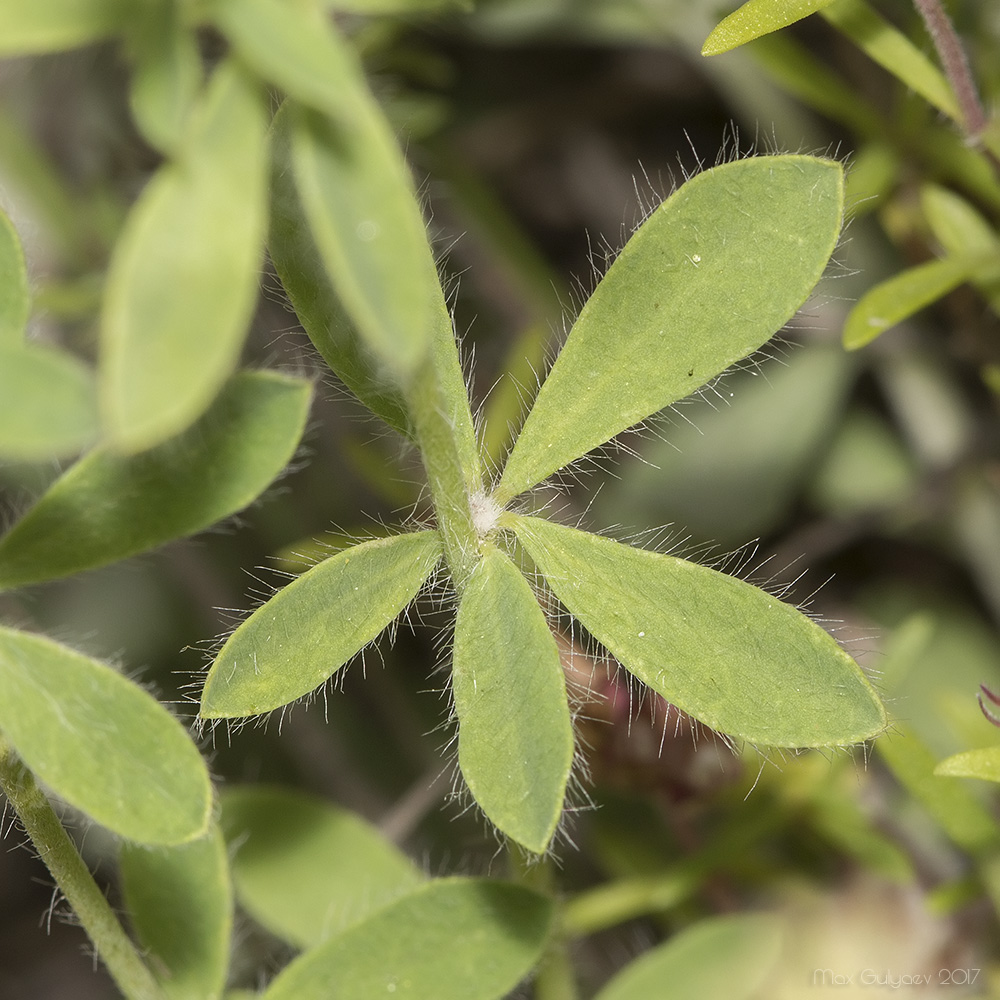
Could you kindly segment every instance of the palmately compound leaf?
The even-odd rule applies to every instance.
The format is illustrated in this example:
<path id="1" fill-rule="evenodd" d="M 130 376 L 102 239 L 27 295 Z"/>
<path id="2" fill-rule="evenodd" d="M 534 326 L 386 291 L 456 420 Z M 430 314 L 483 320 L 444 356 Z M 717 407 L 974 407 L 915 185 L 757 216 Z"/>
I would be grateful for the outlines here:
<path id="1" fill-rule="evenodd" d="M 612 540 L 531 517 L 509 518 L 518 538 L 564 607 L 635 676 L 674 705 L 719 732 L 766 747 L 813 747 L 850 745 L 873 737 L 886 728 L 885 708 L 858 666 L 821 627 L 796 609 L 746 582 L 681 559 L 629 546 Z"/>
<path id="2" fill-rule="evenodd" d="M 292 457 L 304 430 L 311 398 L 310 382 L 272 372 L 245 373 L 234 377 L 202 419 L 183 434 L 139 455 L 125 456 L 103 447 L 87 454 L 60 478 L 0 541 L 0 590 L 54 579 L 119 560 L 204 529 L 247 506 L 276 478 Z"/>
<path id="3" fill-rule="evenodd" d="M 99 434 L 95 381 L 93 374 L 81 361 L 62 350 L 38 343 L 5 343 L 0 338 L 0 458 L 11 460 L 43 460 L 73 455 L 89 445 Z"/>
<path id="4" fill-rule="evenodd" d="M 227 789 L 222 796 L 222 827 L 233 852 L 232 865 L 233 877 L 240 905 L 265 929 L 300 949 L 315 946 L 370 915 L 424 880 L 418 868 L 374 827 L 354 813 L 316 797 L 280 787 L 250 786 Z"/>
<path id="5" fill-rule="evenodd" d="M 845 183 L 840 163 L 807 156 L 775 156 L 748 159 L 709 169 L 688 181 L 655 210 L 628 242 L 582 310 L 537 397 L 511 453 L 494 497 L 501 505 L 611 438 L 699 388 L 737 361 L 756 351 L 795 314 L 819 280 L 840 235 Z"/>
<path id="6" fill-rule="evenodd" d="M 178 844 L 199 837 L 207 827 L 212 796 L 208 772 L 200 753 L 181 724 L 147 692 L 110 667 L 46 638 L 0 627 L 0 728 L 27 767 L 56 794 L 103 826 L 128 839 L 151 844 Z"/>
<path id="7" fill-rule="evenodd" d="M 748 0 L 725 18 L 713 29 L 704 43 L 701 52 L 702 56 L 712 56 L 726 52 L 764 35 L 777 31 L 829 5 L 834 0 Z"/>
<path id="8" fill-rule="evenodd" d="M 661 945 L 645 953 L 622 970 L 600 991 L 595 1000 L 646 1000 L 663 995 L 704 1000 L 742 1000 L 760 995 L 758 990 L 779 959 L 783 927 L 776 918 L 762 914 L 742 914 L 705 919 L 682 931 Z M 665 984 L 669 984 L 669 993 L 664 993 Z"/>
<path id="9" fill-rule="evenodd" d="M 101 397 L 109 437 L 121 451 L 140 451 L 184 430 L 206 409 L 232 371 L 238 357 L 257 296 L 265 224 L 268 167 L 266 106 L 257 84 L 233 61 L 219 65 L 189 120 L 191 128 L 178 159 L 161 167 L 132 209 L 112 255 L 102 314 Z"/>
<path id="10" fill-rule="evenodd" d="M 262 1000 L 370 1000 L 377 997 L 401 996 L 411 1000 L 499 1000 L 507 995 L 539 960 L 550 931 L 553 915 L 553 902 L 525 887 L 487 879 L 442 879 L 431 881 L 323 944 L 303 954 L 280 973 L 263 995 Z"/>
<path id="11" fill-rule="evenodd" d="M 220 651 L 208 675 L 202 697 L 202 718 L 244 717 L 265 713 L 294 701 L 319 687 L 391 624 L 415 596 L 441 558 L 441 546 L 437 531 L 419 531 L 366 542 L 331 556 L 288 584 L 237 628 Z"/>
<path id="12" fill-rule="evenodd" d="M 123 892 L 129 918 L 168 1000 L 217 1000 L 222 994 L 228 972 L 233 914 L 232 892 L 226 844 L 218 826 L 213 823 L 205 836 L 185 844 L 169 847 L 148 847 L 136 844 L 124 844 L 119 858 Z"/>
<path id="13" fill-rule="evenodd" d="M 559 819 L 573 756 L 573 732 L 559 650 L 535 596 L 519 570 L 502 551 L 489 547 L 464 590 L 458 610 L 454 651 L 453 690 L 459 725 L 458 753 L 460 767 L 471 792 L 489 819 L 503 832 L 533 852 L 541 853 L 547 848 Z"/>
<path id="14" fill-rule="evenodd" d="M 23 250 L 17 233 L 7 214 L 0 210 L 0 346 L 21 344 L 30 309 L 30 298 Z"/>

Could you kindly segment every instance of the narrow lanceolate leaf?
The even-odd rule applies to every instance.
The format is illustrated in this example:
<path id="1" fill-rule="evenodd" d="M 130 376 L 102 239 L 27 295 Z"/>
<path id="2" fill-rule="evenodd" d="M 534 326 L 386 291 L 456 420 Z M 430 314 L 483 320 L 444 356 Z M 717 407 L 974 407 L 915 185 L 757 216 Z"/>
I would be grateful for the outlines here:
<path id="1" fill-rule="evenodd" d="M 0 56 L 9 56 L 48 52 L 71 48 L 93 42 L 123 29 L 134 14 L 134 4 L 129 0 L 5 0 L 0 6 Z"/>
<path id="2" fill-rule="evenodd" d="M 776 918 L 761 913 L 705 919 L 673 936 L 665 943 L 647 952 L 628 965 L 600 991 L 595 1000 L 647 1000 L 662 993 L 664 984 L 669 984 L 670 994 L 679 997 L 696 997 L 700 1000 L 741 1000 L 759 995 L 758 991 L 780 957 L 782 926 Z"/>
<path id="3" fill-rule="evenodd" d="M 187 130 L 188 119 L 203 81 L 202 63 L 196 35 L 183 23 L 180 7 L 171 0 L 156 0 L 137 22 L 130 38 L 134 68 L 130 91 L 131 110 L 147 142 L 170 156 L 179 155 Z"/>
<path id="4" fill-rule="evenodd" d="M 18 460 L 43 460 L 76 454 L 91 443 L 98 434 L 97 404 L 94 377 L 85 365 L 67 353 L 42 344 L 0 343 L 0 458 Z"/>
<path id="5" fill-rule="evenodd" d="M 886 330 L 931 304 L 967 280 L 981 268 L 983 257 L 960 256 L 940 258 L 903 271 L 869 290 L 852 309 L 847 318 L 842 336 L 844 347 L 850 350 L 861 348 L 872 341 Z"/>
<path id="6" fill-rule="evenodd" d="M 262 1000 L 371 1000 L 376 997 L 398 996 L 413 1000 L 501 1000 L 539 960 L 551 927 L 553 908 L 551 901 L 524 887 L 493 880 L 440 879 L 428 883 L 336 937 L 296 959 L 271 983 Z"/>
<path id="7" fill-rule="evenodd" d="M 0 627 L 0 727 L 28 768 L 60 797 L 115 833 L 141 843 L 176 844 L 201 836 L 208 823 L 212 796 L 208 773 L 199 752 L 180 723 L 147 692 L 106 665 L 42 637 Z"/>
<path id="8" fill-rule="evenodd" d="M 206 835 L 190 843 L 166 848 L 124 844 L 120 858 L 122 886 L 129 919 L 168 1000 L 215 1000 L 223 994 L 229 964 L 233 909 L 226 843 L 214 822 Z"/>
<path id="9" fill-rule="evenodd" d="M 829 5 L 834 0 L 749 0 L 721 21 L 712 31 L 704 43 L 701 52 L 702 56 L 712 56 L 728 51 L 764 35 L 781 29 Z"/>
<path id="10" fill-rule="evenodd" d="M 356 119 L 348 130 L 305 108 L 298 109 L 292 124 L 292 158 L 297 186 L 312 234 L 336 293 L 367 346 L 397 382 L 405 383 L 429 350 L 440 288 L 408 168 L 384 117 L 369 93 L 359 85 L 352 91 Z"/>
<path id="11" fill-rule="evenodd" d="M 939 763 L 934 770 L 934 774 L 939 776 L 975 778 L 1000 783 L 1000 746 L 977 749 L 957 754 L 947 758 Z"/>
<path id="12" fill-rule="evenodd" d="M 797 610 L 748 583 L 682 559 L 640 549 L 532 517 L 511 519 L 516 534 L 559 600 L 624 667 L 667 700 L 715 730 L 762 746 L 811 747 L 853 744 L 875 736 L 887 726 L 884 707 L 858 666 L 821 627 Z"/>
<path id="13" fill-rule="evenodd" d="M 927 184 L 921 190 L 921 207 L 934 236 L 941 244 L 946 253 L 953 256 L 984 255 L 993 254 L 1000 257 L 1000 240 L 994 228 L 969 202 L 952 191 L 936 185 Z"/>
<path id="14" fill-rule="evenodd" d="M 313 344 L 334 373 L 363 404 L 401 433 L 412 436 L 412 430 L 401 392 L 388 378 L 362 340 L 333 287 L 310 231 L 294 182 L 290 157 L 290 123 L 295 114 L 286 102 L 275 116 L 273 127 L 273 166 L 271 186 L 271 213 L 268 242 L 271 259 L 299 320 Z"/>
<path id="15" fill-rule="evenodd" d="M 218 68 L 191 120 L 191 130 L 178 161 L 165 165 L 147 186 L 131 212 L 111 260 L 102 318 L 102 405 L 110 437 L 121 451 L 140 451 L 184 430 L 205 410 L 231 371 L 238 357 L 256 298 L 266 212 L 266 109 L 256 84 L 231 61 Z"/>
<path id="16" fill-rule="evenodd" d="M 73 465 L 0 541 L 0 589 L 53 579 L 112 562 L 202 530 L 248 505 L 269 485 L 291 459 L 304 430 L 312 389 L 304 380 L 267 372 L 241 374 L 231 381 L 205 416 L 185 433 L 149 451 L 128 457 L 103 447 L 92 452 Z"/>
<path id="17" fill-rule="evenodd" d="M 696 390 L 738 360 L 754 352 L 794 315 L 822 274 L 840 233 L 844 191 L 843 170 L 837 162 L 805 156 L 757 157 L 713 168 L 691 179 L 662 204 L 634 234 L 584 307 L 534 404 L 504 470 L 496 497 L 502 504 L 625 429 Z"/>
<path id="18" fill-rule="evenodd" d="M 265 79 L 281 88 L 289 97 L 329 115 L 340 123 L 350 123 L 354 118 L 354 92 L 359 71 L 354 56 L 344 43 L 330 21 L 315 7 L 311 10 L 274 0 L 212 0 L 210 10 L 212 19 L 247 64 Z"/>
<path id="19" fill-rule="evenodd" d="M 499 549 L 489 548 L 468 582 L 460 603 L 455 634 L 453 689 L 459 724 L 458 761 L 469 788 L 488 818 L 503 832 L 533 852 L 542 853 L 549 844 L 559 819 L 573 756 L 573 734 L 559 650 L 533 592 L 516 566 Z"/>
<path id="20" fill-rule="evenodd" d="M 440 542 L 436 531 L 422 531 L 366 542 L 330 557 L 293 581 L 256 611 L 228 639 L 211 668 L 203 691 L 201 713 L 204 718 L 243 717 L 271 711 L 315 690 L 375 638 L 409 605 L 440 559 Z"/>
<path id="21" fill-rule="evenodd" d="M 24 256 L 19 237 L 12 223 L 4 212 L 0 209 L 0 346 L 21 344 L 30 309 L 30 300 Z"/>
<path id="22" fill-rule="evenodd" d="M 233 878 L 241 906 L 267 930 L 298 948 L 315 946 L 365 918 L 422 882 L 423 875 L 415 865 L 376 829 L 355 814 L 316 797 L 288 789 L 261 786 L 230 789 L 223 793 L 221 822 L 232 851 Z"/>

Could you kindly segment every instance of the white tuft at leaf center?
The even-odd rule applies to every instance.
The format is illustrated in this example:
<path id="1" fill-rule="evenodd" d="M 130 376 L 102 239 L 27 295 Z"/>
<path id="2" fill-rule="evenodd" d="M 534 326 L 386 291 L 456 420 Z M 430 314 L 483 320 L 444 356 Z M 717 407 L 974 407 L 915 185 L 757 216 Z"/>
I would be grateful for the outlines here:
<path id="1" fill-rule="evenodd" d="M 474 527 L 480 537 L 484 537 L 494 529 L 503 509 L 492 497 L 481 491 L 476 491 L 470 495 L 470 508 Z"/>

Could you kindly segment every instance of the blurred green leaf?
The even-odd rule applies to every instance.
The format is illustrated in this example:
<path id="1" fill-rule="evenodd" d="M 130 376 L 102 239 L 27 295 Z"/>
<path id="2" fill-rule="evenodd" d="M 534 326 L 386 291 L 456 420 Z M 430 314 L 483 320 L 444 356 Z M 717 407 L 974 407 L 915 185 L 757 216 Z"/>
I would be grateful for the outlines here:
<path id="1" fill-rule="evenodd" d="M 762 914 L 743 914 L 705 919 L 679 933 L 661 945 L 645 953 L 625 967 L 597 995 L 596 1000 L 644 1000 L 665 995 L 702 1000 L 741 1000 L 754 997 L 779 958 L 782 938 L 782 925 L 776 918 Z"/>
<path id="2" fill-rule="evenodd" d="M 878 141 L 872 141 L 861 147 L 853 157 L 848 171 L 846 195 L 849 217 L 856 219 L 876 209 L 886 199 L 899 179 L 902 167 L 899 157 L 890 147 Z"/>
<path id="3" fill-rule="evenodd" d="M 761 36 L 781 29 L 829 5 L 835 0 L 748 0 L 721 21 L 712 31 L 702 46 L 701 53 L 704 57 L 726 52 Z"/>
<path id="4" fill-rule="evenodd" d="M 119 860 L 124 899 L 132 925 L 168 1000 L 214 1000 L 221 996 L 229 966 L 232 925 L 232 894 L 226 845 L 217 824 L 212 824 L 207 835 L 189 843 L 166 848 L 124 843 Z"/>
<path id="5" fill-rule="evenodd" d="M 203 692 L 201 714 L 204 719 L 258 715 L 280 707 L 315 690 L 383 631 L 411 602 L 440 559 L 440 539 L 435 531 L 419 531 L 366 542 L 331 556 L 288 584 L 237 628 L 220 651 L 208 675 Z"/>
<path id="6" fill-rule="evenodd" d="M 185 429 L 207 408 L 236 363 L 256 299 L 266 216 L 267 158 L 265 106 L 256 85 L 232 62 L 224 62 L 215 72 L 190 121 L 191 129 L 178 160 L 163 166 L 146 187 L 130 214 L 111 259 L 102 318 L 102 405 L 113 445 L 125 451 L 142 451 Z"/>
<path id="7" fill-rule="evenodd" d="M 122 559 L 175 538 L 197 533 L 248 505 L 273 481 L 293 456 L 305 427 L 311 394 L 310 384 L 302 380 L 269 372 L 239 374 L 226 387 L 214 405 L 192 429 L 150 451 L 127 457 L 103 447 L 90 453 L 73 465 L 0 540 L 0 589 L 53 579 Z"/>
<path id="8" fill-rule="evenodd" d="M 341 125 L 350 126 L 356 118 L 358 68 L 353 54 L 343 41 L 330 19 L 324 17 L 317 6 L 305 7 L 273 0 L 212 0 L 210 11 L 214 22 L 246 63 L 266 80 L 282 89 L 288 96 L 329 116 Z M 345 140 L 349 145 L 351 137 L 349 129 L 345 134 Z"/>
<path id="9" fill-rule="evenodd" d="M 317 798 L 289 789 L 253 786 L 226 789 L 222 797 L 222 825 L 233 853 L 232 868 L 239 902 L 264 928 L 299 948 L 312 947 L 364 919 L 422 881 L 422 875 L 412 862 L 371 826 L 354 813 Z"/>
<path id="10" fill-rule="evenodd" d="M 936 301 L 967 280 L 980 269 L 984 261 L 981 255 L 939 258 L 905 270 L 873 287 L 853 307 L 846 320 L 843 332 L 843 344 L 846 349 L 855 350 L 865 346 L 886 330 Z"/>
<path id="11" fill-rule="evenodd" d="M 34 343 L 17 344 L 0 343 L 0 458 L 20 460 L 46 460 L 75 454 L 94 440 L 99 432 L 94 376 L 88 367 L 71 355 L 55 348 Z"/>
<path id="12" fill-rule="evenodd" d="M 836 162 L 803 156 L 756 157 L 710 169 L 688 181 L 655 211 L 629 241 L 585 305 L 543 386 L 508 459 L 496 495 L 501 505 L 625 429 L 696 390 L 738 360 L 754 352 L 794 315 L 820 278 L 839 236 L 843 209 L 843 170 Z"/>
<path id="13" fill-rule="evenodd" d="M 28 768 L 56 794 L 120 836 L 147 844 L 178 844 L 199 837 L 208 825 L 212 789 L 203 759 L 182 725 L 148 693 L 110 667 L 45 638 L 0 627 L 0 727 Z"/>
<path id="14" fill-rule="evenodd" d="M 181 154 L 189 117 L 203 82 L 201 57 L 196 36 L 183 23 L 179 5 L 171 0 L 155 0 L 137 22 L 129 40 L 134 69 L 129 97 L 133 115 L 145 138 L 158 150 L 172 156 Z"/>
<path id="15" fill-rule="evenodd" d="M 458 751 L 460 767 L 471 792 L 489 819 L 504 833 L 537 854 L 546 851 L 562 812 L 563 800 L 573 758 L 574 741 L 559 650 L 535 596 L 519 570 L 502 551 L 492 547 L 487 550 L 466 586 L 459 607 L 455 634 L 453 690 L 459 725 Z"/>
<path id="16" fill-rule="evenodd" d="M 8 345 L 19 345 L 22 341 L 30 310 L 30 299 L 24 255 L 17 232 L 7 215 L 0 209 L 0 347 Z M 0 390 L 0 400 L 6 394 Z"/>
<path id="17" fill-rule="evenodd" d="M 957 257 L 995 254 L 1000 254 L 1000 239 L 995 228 L 965 199 L 949 189 L 928 183 L 920 190 L 921 206 L 933 234 L 948 255 Z"/>
<path id="18" fill-rule="evenodd" d="M 954 755 L 940 762 L 933 771 L 936 776 L 976 778 L 993 782 L 1000 782 L 1000 746 L 996 746 L 968 751 Z"/>
<path id="19" fill-rule="evenodd" d="M 821 627 L 793 607 L 743 581 L 681 559 L 627 546 L 612 540 L 531 517 L 510 518 L 517 536 L 561 603 L 629 671 L 671 703 L 717 731 L 764 746 L 797 747 L 848 745 L 872 738 L 886 729 L 885 709 L 857 664 Z"/>
<path id="20" fill-rule="evenodd" d="M 334 938 L 300 956 L 280 973 L 263 995 L 263 1000 L 360 1000 L 392 995 L 414 1000 L 501 1000 L 529 971 L 541 955 L 552 922 L 552 902 L 526 888 L 493 880 L 442 879 L 431 881 Z"/>
<path id="21" fill-rule="evenodd" d="M 350 14 L 368 15 L 372 16 L 397 14 L 401 15 L 452 10 L 473 10 L 475 0 L 324 0 L 325 6 L 335 11 Z"/>
<path id="22" fill-rule="evenodd" d="M 0 56 L 10 56 L 57 51 L 87 44 L 125 29 L 135 12 L 135 4 L 130 0 L 4 0 L 0 7 Z"/>

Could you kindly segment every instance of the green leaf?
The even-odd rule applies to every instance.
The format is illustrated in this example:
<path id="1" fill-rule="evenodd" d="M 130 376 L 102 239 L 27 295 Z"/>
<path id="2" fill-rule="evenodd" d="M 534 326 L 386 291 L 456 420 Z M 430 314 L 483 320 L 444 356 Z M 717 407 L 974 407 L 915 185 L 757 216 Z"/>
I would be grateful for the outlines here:
<path id="1" fill-rule="evenodd" d="M 653 997 L 667 996 L 663 989 L 668 988 L 670 996 L 703 1000 L 741 1000 L 755 996 L 779 959 L 783 934 L 781 923 L 774 917 L 761 914 L 743 914 L 705 919 L 675 935 L 666 942 L 640 956 L 612 979 L 597 995 L 596 1000 L 648 1000 Z"/>
<path id="2" fill-rule="evenodd" d="M 440 542 L 436 531 L 422 531 L 369 541 L 332 556 L 291 582 L 241 624 L 223 646 L 209 673 L 202 696 L 202 718 L 248 717 L 274 710 L 316 689 L 382 632 L 413 599 L 440 559 Z"/>
<path id="3" fill-rule="evenodd" d="M 290 119 L 295 115 L 285 103 L 274 119 L 271 211 L 268 244 L 271 259 L 299 320 L 310 339 L 331 369 L 364 405 L 401 433 L 413 436 L 404 401 L 398 390 L 378 369 L 377 363 L 363 344 L 332 286 L 308 227 L 294 182 L 290 158 Z"/>
<path id="4" fill-rule="evenodd" d="M 109 433 L 116 447 L 130 452 L 145 449 L 185 429 L 208 407 L 237 360 L 256 299 L 265 221 L 267 172 L 265 106 L 255 84 L 230 61 L 217 68 L 200 103 L 192 112 L 190 132 L 179 160 L 164 166 L 147 186 L 132 210 L 112 255 L 102 318 L 102 402 Z"/>
<path id="5" fill-rule="evenodd" d="M 933 773 L 938 776 L 975 778 L 1000 783 L 1000 746 L 977 749 L 953 755 L 940 762 L 935 768 Z"/>
<path id="6" fill-rule="evenodd" d="M 401 15 L 450 10 L 471 11 L 474 6 L 474 0 L 324 0 L 325 6 L 337 12 L 370 16 L 397 14 Z"/>
<path id="7" fill-rule="evenodd" d="M 843 210 L 844 174 L 839 163 L 805 156 L 756 157 L 710 169 L 688 181 L 656 210 L 633 236 L 586 303 L 535 402 L 509 458 L 496 495 L 502 505 L 562 467 L 678 399 L 683 398 L 762 345 L 793 316 L 821 276 L 839 235 Z"/>
<path id="8" fill-rule="evenodd" d="M 330 21 L 314 5 L 312 10 L 276 0 L 213 0 L 210 10 L 214 22 L 248 66 L 296 100 L 328 115 L 341 124 L 349 125 L 355 120 L 356 90 L 359 71 L 354 56 Z"/>
<path id="9" fill-rule="evenodd" d="M 458 754 L 460 767 L 471 792 L 490 820 L 503 832 L 533 852 L 544 853 L 558 824 L 573 756 L 574 738 L 559 650 L 536 599 L 519 570 L 502 551 L 489 547 L 468 583 L 459 606 L 455 635 L 453 689 L 459 724 Z"/>
<path id="10" fill-rule="evenodd" d="M 126 457 L 103 447 L 83 457 L 49 489 L 18 523 L 0 540 L 0 589 L 53 579 L 115 561 L 203 529 L 245 507 L 265 489 L 292 457 L 307 420 L 311 389 L 303 380 L 268 372 L 240 374 L 229 383 L 207 414 L 192 429 L 148 452 Z"/>
<path id="11" fill-rule="evenodd" d="M 83 363 L 61 350 L 35 343 L 17 344 L 0 343 L 0 458 L 19 460 L 40 460 L 72 455 L 93 441 L 98 435 L 97 401 L 93 375 Z"/>
<path id="12" fill-rule="evenodd" d="M 864 0 L 836 0 L 822 9 L 822 16 L 855 43 L 872 59 L 895 76 L 909 89 L 917 93 L 935 107 L 956 121 L 961 121 L 961 115 L 953 92 L 945 76 L 909 39 L 886 20 Z"/>
<path id="13" fill-rule="evenodd" d="M 696 564 L 534 518 L 508 516 L 517 536 L 559 600 L 630 672 L 674 705 L 717 731 L 764 746 L 811 747 L 853 744 L 877 735 L 887 726 L 884 708 L 857 664 L 822 628 L 793 607 L 740 580 Z"/>
<path id="14" fill-rule="evenodd" d="M 428 351 L 441 292 L 408 168 L 385 120 L 369 94 L 359 86 L 353 91 L 357 119 L 347 131 L 306 108 L 297 109 L 292 125 L 292 158 L 297 186 L 312 234 L 336 293 L 368 347 L 397 382 L 406 382 Z"/>
<path id="15" fill-rule="evenodd" d="M 921 206 L 934 236 L 949 256 L 1000 255 L 1000 240 L 994 227 L 966 200 L 948 189 L 927 183 L 921 190 Z"/>
<path id="16" fill-rule="evenodd" d="M 539 958 L 551 927 L 553 908 L 551 901 L 524 887 L 491 880 L 440 879 L 427 883 L 354 927 L 294 960 L 270 985 L 262 1000 L 368 1000 L 389 995 L 407 1000 L 500 1000 L 526 975 Z"/>
<path id="17" fill-rule="evenodd" d="M 120 858 L 123 895 L 133 928 L 150 959 L 149 963 L 169 1000 L 214 1000 L 221 996 L 227 977 L 232 926 L 232 894 L 226 845 L 218 826 L 212 823 L 206 836 L 186 844 L 166 848 L 124 844 Z"/>
<path id="18" fill-rule="evenodd" d="M 368 916 L 418 884 L 423 876 L 413 863 L 373 827 L 353 813 L 310 795 L 282 788 L 246 787 L 229 789 L 222 795 L 222 825 L 233 852 L 233 876 L 240 904 L 267 930 L 297 947 L 308 948 L 318 944 Z"/>
<path id="19" fill-rule="evenodd" d="M 0 57 L 57 51 L 87 44 L 124 29 L 134 14 L 134 0 L 5 0 L 0 6 Z"/>
<path id="20" fill-rule="evenodd" d="M 182 725 L 147 692 L 107 666 L 48 639 L 0 627 L 0 727 L 28 768 L 55 793 L 105 827 L 128 839 L 150 844 L 177 844 L 200 837 L 208 825 L 212 791 L 205 763 Z"/>
<path id="21" fill-rule="evenodd" d="M 195 103 L 203 81 L 202 63 L 196 36 L 183 24 L 179 6 L 171 0 L 156 0 L 138 22 L 130 39 L 134 69 L 130 92 L 130 103 L 133 114 L 145 138 L 156 148 L 169 155 L 181 154 L 190 112 Z"/>
<path id="22" fill-rule="evenodd" d="M 0 209 L 0 346 L 21 344 L 30 309 L 30 299 L 24 253 L 17 232 L 7 215 Z M 5 393 L 0 391 L 0 399 L 5 398 Z"/>
<path id="23" fill-rule="evenodd" d="M 701 48 L 702 56 L 717 55 L 735 48 L 761 36 L 781 29 L 829 5 L 834 0 L 749 0 L 721 21 L 711 32 Z"/>
<path id="24" fill-rule="evenodd" d="M 982 257 L 943 257 L 908 269 L 875 286 L 862 296 L 848 315 L 843 332 L 843 344 L 846 349 L 855 350 L 867 345 L 886 330 L 934 302 L 971 277 L 981 265 Z"/>

